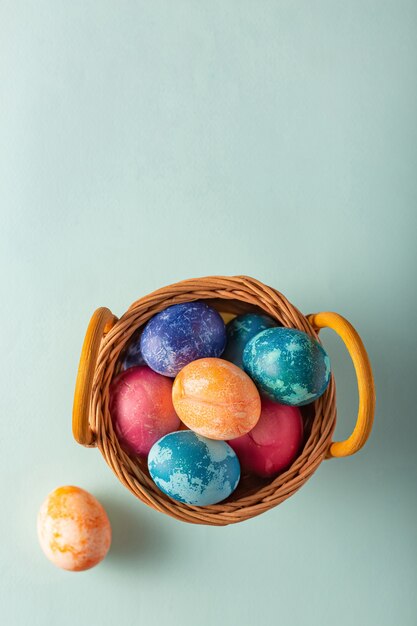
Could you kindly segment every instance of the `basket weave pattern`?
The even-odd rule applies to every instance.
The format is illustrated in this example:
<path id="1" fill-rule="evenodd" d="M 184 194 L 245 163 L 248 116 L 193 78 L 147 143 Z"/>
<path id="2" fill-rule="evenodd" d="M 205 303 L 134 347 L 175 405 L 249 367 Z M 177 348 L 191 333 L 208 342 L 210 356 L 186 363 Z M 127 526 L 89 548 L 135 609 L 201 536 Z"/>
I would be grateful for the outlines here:
<path id="1" fill-rule="evenodd" d="M 235 493 L 224 502 L 206 507 L 196 507 L 174 501 L 160 491 L 150 478 L 144 462 L 130 457 L 121 448 L 113 428 L 109 408 L 109 386 L 115 374 L 119 355 L 132 334 L 155 314 L 171 305 L 196 300 L 205 300 L 220 311 L 237 314 L 249 311 L 265 312 L 284 326 L 301 330 L 318 340 L 317 334 L 307 318 L 280 293 L 256 280 L 245 276 L 227 277 L 215 277 L 185 280 L 158 290 L 134 302 L 103 339 L 99 353 L 93 383 L 90 418 L 90 426 L 95 435 L 96 444 L 108 464 L 119 479 L 135 496 L 154 509 L 186 522 L 221 526 L 242 521 L 260 514 L 274 507 L 295 493 L 308 479 L 326 456 L 330 445 L 336 418 L 335 386 L 333 376 L 325 393 L 312 405 L 313 413 L 309 432 L 302 451 L 289 469 L 275 478 L 261 481 L 257 484 L 244 477 Z"/>

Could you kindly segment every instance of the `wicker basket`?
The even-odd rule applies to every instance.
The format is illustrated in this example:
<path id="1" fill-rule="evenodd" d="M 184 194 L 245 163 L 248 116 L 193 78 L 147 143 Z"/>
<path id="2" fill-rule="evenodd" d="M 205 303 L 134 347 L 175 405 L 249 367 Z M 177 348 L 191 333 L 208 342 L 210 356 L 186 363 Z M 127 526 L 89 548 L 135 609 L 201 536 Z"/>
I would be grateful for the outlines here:
<path id="1" fill-rule="evenodd" d="M 274 507 L 295 493 L 309 478 L 325 458 L 347 456 L 355 453 L 364 445 L 371 431 L 375 404 L 374 384 L 369 360 L 360 338 L 348 321 L 334 313 L 319 313 L 306 317 L 280 293 L 256 280 L 245 276 L 227 277 L 214 276 L 183 281 L 158 290 L 134 302 L 119 320 L 106 308 L 99 308 L 91 319 L 82 350 L 75 392 L 73 414 L 73 434 L 78 443 L 90 447 L 97 446 L 117 477 L 135 496 L 154 509 L 186 522 L 221 526 L 246 520 Z M 154 315 L 168 306 L 194 300 L 206 300 L 227 318 L 243 312 L 263 312 L 274 318 L 284 326 L 299 329 L 317 339 L 319 328 L 329 327 L 338 333 L 346 345 L 354 364 L 358 381 L 359 407 L 357 422 L 352 434 L 346 441 L 331 443 L 336 417 L 335 385 L 333 375 L 325 393 L 317 401 L 303 409 L 306 434 L 302 452 L 289 469 L 275 478 L 266 480 L 243 476 L 237 489 L 225 502 L 200 508 L 172 500 L 158 489 L 149 476 L 145 462 L 131 458 L 122 450 L 113 429 L 109 408 L 109 385 L 117 370 L 117 362 L 120 353 L 134 332 Z"/>

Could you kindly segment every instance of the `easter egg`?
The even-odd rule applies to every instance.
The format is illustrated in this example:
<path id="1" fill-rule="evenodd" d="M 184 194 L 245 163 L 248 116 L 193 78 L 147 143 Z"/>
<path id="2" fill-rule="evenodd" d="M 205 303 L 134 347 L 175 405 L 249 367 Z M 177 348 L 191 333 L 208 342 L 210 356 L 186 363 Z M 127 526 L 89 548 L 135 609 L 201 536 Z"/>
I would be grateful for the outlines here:
<path id="1" fill-rule="evenodd" d="M 226 325 L 227 339 L 227 345 L 222 358 L 232 362 L 236 365 L 242 368 L 243 364 L 242 358 L 244 348 L 249 340 L 265 329 L 277 326 L 277 322 L 268 316 L 257 314 L 250 313 L 237 316 Z"/>
<path id="2" fill-rule="evenodd" d="M 172 380 L 157 373 L 146 366 L 140 366 L 126 370 L 120 374 L 112 381 L 109 392 L 110 397 L 109 408 L 116 434 L 122 447 L 131 454 L 147 455 L 153 444 L 164 435 L 179 429 L 180 421 L 175 411 L 172 400 Z"/>
<path id="3" fill-rule="evenodd" d="M 173 499 L 190 505 L 203 506 L 215 504 L 227 498 L 236 488 L 240 478 L 240 466 L 236 455 L 232 448 L 224 441 L 214 441 L 203 437 L 191 431 L 179 431 L 167 435 L 154 444 L 149 454 L 148 461 L 148 467 L 151 476 L 158 488 Z"/>
<path id="4" fill-rule="evenodd" d="M 111 542 L 111 529 L 109 520 L 103 507 L 91 494 L 78 487 L 70 486 L 64 486 L 56 489 L 47 496 L 40 509 L 37 521 L 37 529 L 39 541 L 42 549 L 46 556 L 58 567 L 73 571 L 81 571 L 93 567 L 103 560 L 109 550 Z"/>
<path id="5" fill-rule="evenodd" d="M 140 347 L 140 340 L 142 332 L 142 328 L 141 328 L 134 332 L 131 338 L 125 347 L 120 356 L 120 371 L 123 371 L 132 367 L 146 365 L 142 355 Z"/>
<path id="6" fill-rule="evenodd" d="M 143 330 L 140 347 L 145 362 L 155 371 L 166 376 L 175 377 L 180 370 L 190 362 L 203 357 L 219 357 L 224 350 L 226 342 L 226 331 L 224 322 L 219 313 L 214 309 L 203 302 L 196 301 L 171 306 L 152 317 Z"/>
<path id="7" fill-rule="evenodd" d="M 290 466 L 299 453 L 303 435 L 303 422 L 300 410 L 296 407 L 280 404 L 265 398 L 263 399 L 260 419 L 251 431 L 241 437 L 231 440 L 230 444 L 237 454 L 243 471 L 253 473 L 262 477 L 270 477 L 275 475 Z"/>
<path id="8" fill-rule="evenodd" d="M 176 378 L 172 389 L 174 407 L 181 420 L 192 430 L 201 435 L 212 439 L 225 440 L 241 436 L 253 428 L 259 419 L 261 408 L 261 403 L 259 394 L 254 383 L 244 371 L 228 361 L 216 358 L 206 358 L 192 362 L 182 369 Z"/>
<path id="9" fill-rule="evenodd" d="M 264 331 L 257 335 L 248 342 L 243 352 L 243 363 L 245 371 L 249 374 L 261 391 L 271 399 L 284 404 L 295 406 L 299 406 L 312 402 L 322 395 L 326 389 L 330 379 L 330 360 L 320 343 L 302 331 L 281 327 L 276 327 Z"/>

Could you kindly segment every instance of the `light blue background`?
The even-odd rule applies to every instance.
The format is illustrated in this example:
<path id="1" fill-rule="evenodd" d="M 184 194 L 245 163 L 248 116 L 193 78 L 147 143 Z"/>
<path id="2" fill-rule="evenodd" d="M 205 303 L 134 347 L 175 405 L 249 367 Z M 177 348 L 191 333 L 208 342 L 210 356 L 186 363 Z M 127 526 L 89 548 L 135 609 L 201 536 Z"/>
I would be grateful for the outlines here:
<path id="1" fill-rule="evenodd" d="M 0 195 L 1 453 L 1 571 L 0 600 L 2 623 L 8 626 L 239 624 L 411 626 L 416 624 L 416 451 L 415 267 L 417 131 L 417 3 L 405 0 L 229 1 L 4 1 L 0 1 Z M 225 528 L 192 527 L 156 513 L 132 497 L 118 482 L 97 451 L 77 446 L 71 436 L 72 394 L 81 345 L 91 312 L 104 304 L 120 316 L 137 297 L 182 278 L 215 274 L 249 273 L 284 292 L 302 311 L 336 310 L 352 320 L 364 338 L 375 372 L 378 396 L 375 430 L 367 447 L 354 458 L 325 462 L 300 493 L 269 513 L 245 523 Z M 91 490 L 107 507 L 115 537 L 108 557 L 98 568 L 78 575 L 57 570 L 42 556 L 34 527 L 39 504 L 51 489 L 70 482 Z M 339 340 L 328 330 L 322 336 L 333 362 L 338 392 L 338 438 L 350 434 L 358 402 L 352 366 Z"/>

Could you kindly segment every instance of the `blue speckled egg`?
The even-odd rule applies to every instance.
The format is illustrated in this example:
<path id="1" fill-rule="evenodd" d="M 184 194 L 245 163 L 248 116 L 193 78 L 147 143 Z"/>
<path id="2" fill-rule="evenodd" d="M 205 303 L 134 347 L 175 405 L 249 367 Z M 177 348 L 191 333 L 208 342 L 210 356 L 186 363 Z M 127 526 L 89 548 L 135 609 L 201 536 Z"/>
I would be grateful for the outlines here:
<path id="1" fill-rule="evenodd" d="M 217 441 L 208 439 L 189 430 L 170 433 L 154 444 L 149 453 L 148 464 L 150 475 L 159 489 L 175 500 L 191 505 L 202 506 L 210 505 L 223 501 L 233 492 L 239 483 L 240 475 L 240 465 L 234 450 L 224 441 Z"/>
<path id="2" fill-rule="evenodd" d="M 243 363 L 242 358 L 244 349 L 249 340 L 265 329 L 278 326 L 277 322 L 268 316 L 250 313 L 238 316 L 228 323 L 226 327 L 227 335 L 227 346 L 221 358 L 230 361 L 239 367 L 243 369 Z"/>
<path id="3" fill-rule="evenodd" d="M 280 327 L 265 330 L 249 341 L 244 349 L 243 358 L 244 369 L 251 376 L 255 383 L 262 392 L 274 401 L 293 406 L 301 406 L 312 402 L 322 395 L 327 387 L 330 379 L 330 360 L 320 343 L 302 331 Z"/>
<path id="4" fill-rule="evenodd" d="M 151 369 L 163 375 L 175 377 L 182 368 L 194 360 L 207 357 L 218 357 L 223 353 L 226 342 L 226 331 L 224 321 L 216 310 L 201 301 L 195 301 L 171 306 L 152 317 L 145 327 L 141 337 L 140 347 L 144 360 Z"/>
<path id="5" fill-rule="evenodd" d="M 131 338 L 126 346 L 122 352 L 120 356 L 120 360 L 121 366 L 120 370 L 123 371 L 133 367 L 146 365 L 142 355 L 140 347 L 140 340 L 142 332 L 142 328 L 140 328 L 134 332 Z"/>

